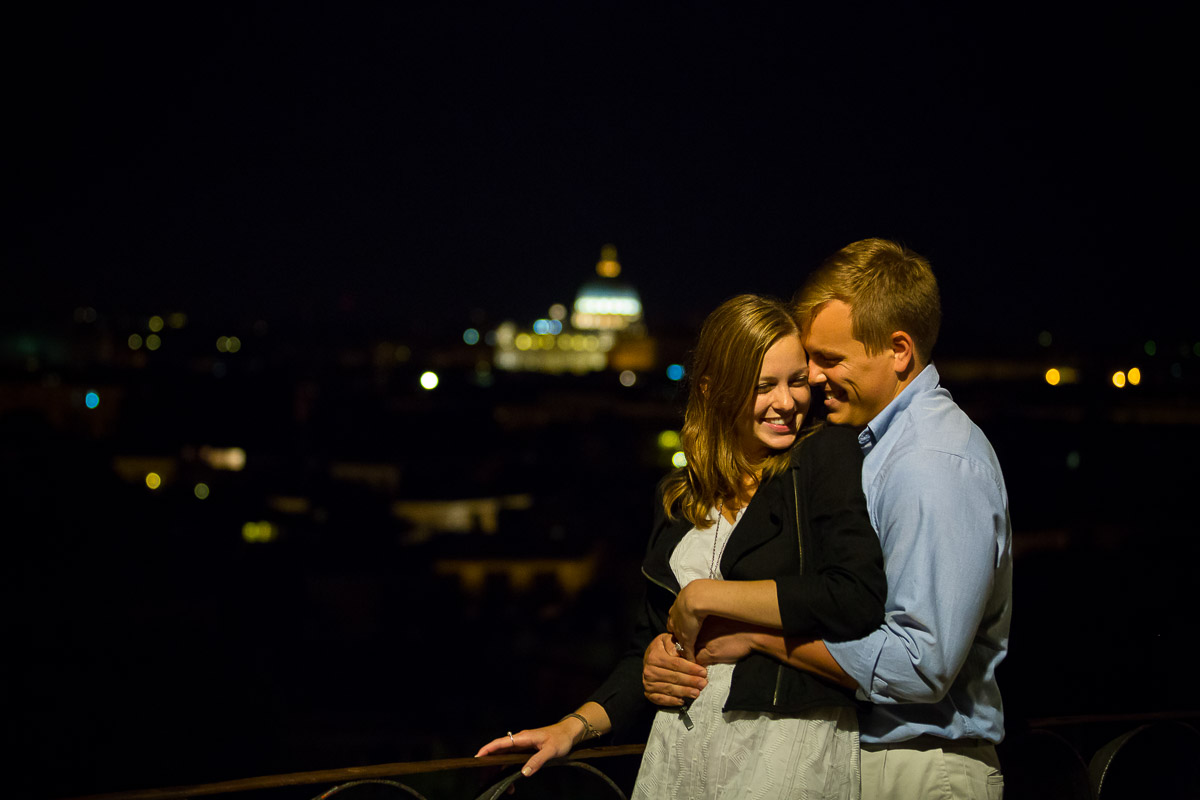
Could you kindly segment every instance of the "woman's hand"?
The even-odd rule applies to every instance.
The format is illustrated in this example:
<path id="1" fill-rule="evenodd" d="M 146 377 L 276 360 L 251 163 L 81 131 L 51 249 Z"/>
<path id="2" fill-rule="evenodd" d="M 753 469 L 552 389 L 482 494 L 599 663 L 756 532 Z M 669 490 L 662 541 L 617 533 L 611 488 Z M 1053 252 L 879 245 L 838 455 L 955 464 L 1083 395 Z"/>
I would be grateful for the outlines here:
<path id="1" fill-rule="evenodd" d="M 667 629 L 682 648 L 678 654 L 689 661 L 695 661 L 694 646 L 708 612 L 701 609 L 699 601 L 707 590 L 707 584 L 717 583 L 711 580 L 700 579 L 692 581 L 681 590 L 669 611 Z"/>
<path id="2" fill-rule="evenodd" d="M 577 736 L 583 737 L 583 725 L 575 718 L 569 717 L 555 724 L 530 730 L 525 730 L 498 738 L 486 744 L 476 753 L 476 757 L 498 754 L 517 749 L 535 748 L 537 752 L 526 762 L 521 771 L 526 778 L 536 773 L 547 761 L 567 755 L 575 744 Z"/>

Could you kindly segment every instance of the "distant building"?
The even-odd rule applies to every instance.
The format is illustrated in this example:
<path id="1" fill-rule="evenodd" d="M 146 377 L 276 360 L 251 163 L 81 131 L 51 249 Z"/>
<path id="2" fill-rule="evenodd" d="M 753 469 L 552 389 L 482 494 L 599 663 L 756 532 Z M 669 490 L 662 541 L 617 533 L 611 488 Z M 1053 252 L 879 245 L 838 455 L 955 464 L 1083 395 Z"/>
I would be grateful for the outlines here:
<path id="1" fill-rule="evenodd" d="M 653 369 L 656 363 L 654 340 L 646 334 L 640 297 L 635 287 L 618 279 L 621 269 L 614 245 L 603 246 L 596 268 L 597 277 L 583 284 L 577 292 L 569 322 L 564 305 L 557 304 L 551 308 L 547 318 L 536 320 L 530 329 L 522 329 L 512 322 L 506 322 L 497 328 L 494 349 L 494 365 L 501 370 L 583 374 L 607 369 L 641 371 Z"/>

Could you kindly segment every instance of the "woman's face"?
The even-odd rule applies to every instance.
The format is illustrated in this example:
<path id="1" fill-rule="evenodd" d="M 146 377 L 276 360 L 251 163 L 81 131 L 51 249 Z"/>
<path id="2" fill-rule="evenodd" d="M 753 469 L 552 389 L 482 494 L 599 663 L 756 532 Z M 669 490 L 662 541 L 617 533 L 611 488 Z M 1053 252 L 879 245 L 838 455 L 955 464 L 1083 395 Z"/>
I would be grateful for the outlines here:
<path id="1" fill-rule="evenodd" d="M 786 335 L 773 344 L 765 354 L 759 379 L 750 403 L 739 423 L 739 440 L 744 453 L 753 460 L 760 460 L 772 452 L 788 448 L 794 443 L 799 428 L 809 408 L 811 396 L 807 380 L 807 359 L 798 335 Z"/>

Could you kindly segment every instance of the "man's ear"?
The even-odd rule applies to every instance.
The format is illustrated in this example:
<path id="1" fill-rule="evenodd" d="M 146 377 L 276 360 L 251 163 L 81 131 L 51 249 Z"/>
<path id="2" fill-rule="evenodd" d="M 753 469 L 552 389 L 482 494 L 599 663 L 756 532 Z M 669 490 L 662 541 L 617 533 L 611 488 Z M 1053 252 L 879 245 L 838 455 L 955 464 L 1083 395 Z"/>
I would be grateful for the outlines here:
<path id="1" fill-rule="evenodd" d="M 903 381 L 917 369 L 917 356 L 913 339 L 906 331 L 896 331 L 891 334 L 890 340 L 894 361 L 894 369 L 899 379 Z"/>

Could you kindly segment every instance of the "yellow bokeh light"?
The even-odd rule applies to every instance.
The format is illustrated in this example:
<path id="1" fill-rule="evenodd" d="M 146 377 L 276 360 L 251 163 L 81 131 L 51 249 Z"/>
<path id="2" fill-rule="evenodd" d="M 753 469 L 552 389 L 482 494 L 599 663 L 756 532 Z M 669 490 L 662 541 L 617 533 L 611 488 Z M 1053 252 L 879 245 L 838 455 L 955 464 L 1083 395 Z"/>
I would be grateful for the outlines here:
<path id="1" fill-rule="evenodd" d="M 1114 373 L 1111 380 L 1114 386 L 1118 388 L 1123 388 L 1126 384 L 1126 376 L 1123 371 L 1119 371 Z"/>
<path id="2" fill-rule="evenodd" d="M 436 388 L 439 382 L 437 374 L 428 370 L 420 376 L 420 384 L 424 389 L 429 390 Z"/>
<path id="3" fill-rule="evenodd" d="M 149 334 L 145 340 L 145 345 L 148 350 L 155 351 L 161 346 L 161 340 L 159 336 L 155 334 Z"/>
<path id="4" fill-rule="evenodd" d="M 672 457 L 672 465 L 678 468 L 686 467 L 687 461 L 685 454 L 681 451 L 676 451 Z"/>
<path id="5" fill-rule="evenodd" d="M 1060 382 L 1062 377 L 1060 371 L 1055 368 L 1050 368 L 1045 374 L 1045 379 L 1048 384 L 1052 386 L 1057 386 Z"/>
<path id="6" fill-rule="evenodd" d="M 199 457 L 215 469 L 237 471 L 244 469 L 247 459 L 246 452 L 241 447 L 221 448 L 215 448 L 203 445 L 199 450 Z"/>
<path id="7" fill-rule="evenodd" d="M 239 338 L 235 336 L 227 338 L 227 352 L 234 353 L 240 351 L 241 343 Z"/>
<path id="8" fill-rule="evenodd" d="M 187 317 L 185 313 L 181 312 L 174 312 L 167 317 L 167 322 L 170 327 L 174 329 L 180 329 L 186 326 L 187 322 Z"/>
<path id="9" fill-rule="evenodd" d="M 216 344 L 216 349 L 220 352 L 226 352 L 228 348 L 228 337 L 222 336 L 217 339 Z"/>
<path id="10" fill-rule="evenodd" d="M 243 540 L 249 543 L 261 543 L 274 541 L 278 535 L 278 529 L 271 523 L 267 521 L 259 521 L 255 522 L 247 522 L 242 527 L 242 536 Z"/>
<path id="11" fill-rule="evenodd" d="M 514 338 L 513 343 L 516 349 L 523 351 L 529 350 L 533 344 L 533 339 L 528 333 L 519 333 Z"/>
<path id="12" fill-rule="evenodd" d="M 681 441 L 679 433 L 673 430 L 667 430 L 660 432 L 658 438 L 658 443 L 660 448 L 665 449 L 674 449 L 679 447 Z"/>
<path id="13" fill-rule="evenodd" d="M 156 333 L 161 331 L 164 326 L 164 321 L 162 317 L 156 315 L 149 318 L 148 325 L 149 330 Z"/>
<path id="14" fill-rule="evenodd" d="M 143 339 L 139 334 L 134 333 L 129 336 L 127 341 L 130 349 L 137 350 L 141 348 L 143 344 Z"/>
<path id="15" fill-rule="evenodd" d="M 207 498 L 210 493 L 209 487 L 205 483 L 201 482 L 195 485 L 194 492 L 195 497 L 202 500 Z"/>
<path id="16" fill-rule="evenodd" d="M 149 472 L 145 478 L 145 482 L 148 488 L 155 490 L 161 486 L 162 480 L 158 474 L 154 472 Z"/>
<path id="17" fill-rule="evenodd" d="M 1134 367 L 1129 370 L 1127 374 L 1128 381 L 1130 385 L 1136 386 L 1140 384 L 1141 376 L 1140 368 Z"/>

